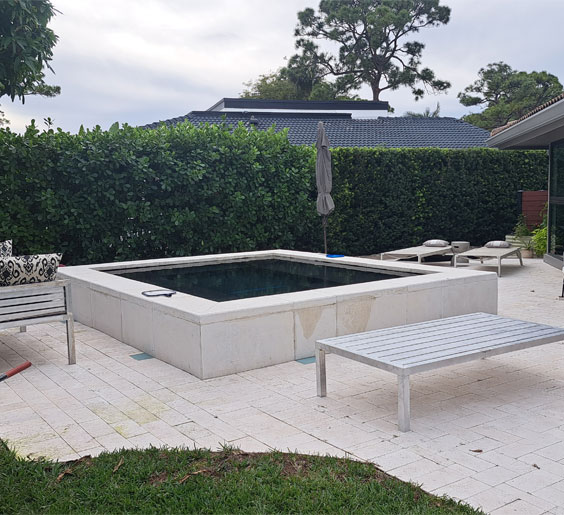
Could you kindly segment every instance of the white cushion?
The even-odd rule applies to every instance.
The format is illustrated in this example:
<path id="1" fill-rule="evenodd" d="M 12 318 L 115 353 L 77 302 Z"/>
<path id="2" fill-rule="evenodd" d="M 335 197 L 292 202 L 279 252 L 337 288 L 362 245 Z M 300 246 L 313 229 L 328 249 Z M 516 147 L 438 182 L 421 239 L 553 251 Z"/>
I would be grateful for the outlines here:
<path id="1" fill-rule="evenodd" d="M 490 248 L 510 248 L 511 244 L 508 242 L 501 240 L 492 240 L 494 241 L 490 241 L 485 244 L 485 247 Z"/>
<path id="2" fill-rule="evenodd" d="M 423 243 L 424 246 L 433 247 L 445 247 L 449 246 L 449 242 L 444 240 L 438 239 L 430 239 L 432 240 L 428 240 Z"/>

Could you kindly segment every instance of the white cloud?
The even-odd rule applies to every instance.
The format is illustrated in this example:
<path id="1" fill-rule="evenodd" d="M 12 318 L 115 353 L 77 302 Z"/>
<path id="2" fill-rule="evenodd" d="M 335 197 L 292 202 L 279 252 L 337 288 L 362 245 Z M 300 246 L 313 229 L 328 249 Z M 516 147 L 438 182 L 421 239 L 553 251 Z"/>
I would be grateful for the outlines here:
<path id="1" fill-rule="evenodd" d="M 51 23 L 60 40 L 54 51 L 53 66 L 57 75 L 48 74 L 49 82 L 61 85 L 62 94 L 55 98 L 28 97 L 25 105 L 4 101 L 2 107 L 15 130 L 22 130 L 32 117 L 40 120 L 49 115 L 65 130 L 76 131 L 82 123 L 89 128 L 98 124 L 105 128 L 117 120 L 135 125 L 182 115 L 192 110 L 206 109 L 221 98 L 237 96 L 244 88 L 243 83 L 276 69 L 284 63 L 283 58 L 292 55 L 297 12 L 307 7 L 317 7 L 318 0 L 291 0 L 266 2 L 260 0 L 90 0 L 54 0 L 55 6 L 60 12 Z M 428 96 L 416 104 L 408 88 L 386 93 L 382 98 L 391 102 L 399 116 L 408 110 L 421 111 L 440 102 L 442 115 L 459 117 L 469 111 L 458 103 L 456 94 L 476 79 L 478 69 L 492 62 L 503 60 L 518 70 L 546 70 L 564 79 L 564 63 L 558 54 L 561 48 L 561 21 L 564 4 L 559 0 L 471 0 L 445 0 L 452 9 L 451 22 L 445 26 L 423 30 L 411 38 L 426 43 L 422 62 L 453 85 L 448 95 Z M 361 96 L 371 98 L 367 87 L 361 89 Z"/>

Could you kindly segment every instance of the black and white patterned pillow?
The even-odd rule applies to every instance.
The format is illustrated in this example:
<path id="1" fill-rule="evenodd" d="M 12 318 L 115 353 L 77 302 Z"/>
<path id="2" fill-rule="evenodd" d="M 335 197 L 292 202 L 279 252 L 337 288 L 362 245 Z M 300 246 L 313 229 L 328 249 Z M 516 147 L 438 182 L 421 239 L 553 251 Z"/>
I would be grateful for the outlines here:
<path id="1" fill-rule="evenodd" d="M 12 254 L 12 240 L 8 240 L 0 242 L 0 257 L 10 257 Z"/>
<path id="2" fill-rule="evenodd" d="M 55 278 L 62 254 L 42 254 L 40 255 L 30 255 L 7 257 L 0 258 L 0 286 L 8 286 L 53 281 Z"/>

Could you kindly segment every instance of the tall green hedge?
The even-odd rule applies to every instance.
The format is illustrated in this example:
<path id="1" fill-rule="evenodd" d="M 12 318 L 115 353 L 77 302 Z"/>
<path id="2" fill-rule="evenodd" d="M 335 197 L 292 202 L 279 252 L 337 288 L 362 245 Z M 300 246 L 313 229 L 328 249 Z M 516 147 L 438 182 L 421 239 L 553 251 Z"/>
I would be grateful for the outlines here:
<path id="1" fill-rule="evenodd" d="M 456 150 L 431 148 L 421 149 L 355 149 L 342 148 L 334 152 L 334 185 L 336 210 L 333 216 L 331 236 L 337 247 L 356 255 L 420 244 L 424 239 L 435 238 L 469 241 L 476 246 L 493 239 L 504 239 L 505 235 L 511 233 L 518 216 L 517 191 L 546 189 L 548 177 L 548 157 L 545 151 L 501 151 L 493 149 L 479 149 Z"/>
<path id="2" fill-rule="evenodd" d="M 197 129 L 187 124 L 171 129 L 146 130 L 129 127 L 107 131 L 97 129 L 76 135 L 63 132 L 29 130 L 22 136 L 0 130 L 0 196 L 7 200 L 0 214 L 0 238 L 13 238 L 16 252 L 64 251 L 67 264 L 263 249 L 274 247 L 294 247 L 311 237 L 307 233 L 315 216 L 311 211 L 312 176 L 304 171 L 312 170 L 314 157 L 310 148 L 290 146 L 284 134 L 256 131 L 249 133 L 242 127 L 231 133 L 225 128 L 213 126 Z"/>
<path id="3" fill-rule="evenodd" d="M 16 253 L 64 251 L 63 261 L 69 264 L 278 248 L 320 251 L 322 246 L 320 221 L 315 209 L 315 148 L 290 145 L 285 133 L 250 131 L 241 126 L 231 132 L 227 126 L 194 127 L 188 124 L 154 130 L 126 127 L 103 131 L 98 128 L 73 135 L 59 130 L 40 132 L 32 126 L 22 136 L 5 129 L 0 130 L 0 240 L 13 238 Z M 468 240 L 478 245 L 488 239 L 501 238 L 516 224 L 516 192 L 520 189 L 545 189 L 547 178 L 547 158 L 544 152 L 502 152 L 494 150 L 388 149 L 342 149 L 333 150 L 335 212 L 329 219 L 329 251 L 363 255 L 413 244 L 430 237 Z"/>

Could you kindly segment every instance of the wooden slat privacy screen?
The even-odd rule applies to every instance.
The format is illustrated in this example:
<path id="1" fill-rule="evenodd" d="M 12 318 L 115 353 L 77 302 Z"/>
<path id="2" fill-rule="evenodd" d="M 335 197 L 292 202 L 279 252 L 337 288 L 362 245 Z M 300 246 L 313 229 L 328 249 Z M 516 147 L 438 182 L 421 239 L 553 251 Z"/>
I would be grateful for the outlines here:
<path id="1" fill-rule="evenodd" d="M 541 190 L 539 191 L 522 191 L 521 206 L 521 212 L 525 216 L 528 229 L 533 229 L 542 222 L 543 211 L 548 200 L 548 190 Z"/>

